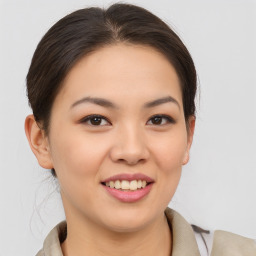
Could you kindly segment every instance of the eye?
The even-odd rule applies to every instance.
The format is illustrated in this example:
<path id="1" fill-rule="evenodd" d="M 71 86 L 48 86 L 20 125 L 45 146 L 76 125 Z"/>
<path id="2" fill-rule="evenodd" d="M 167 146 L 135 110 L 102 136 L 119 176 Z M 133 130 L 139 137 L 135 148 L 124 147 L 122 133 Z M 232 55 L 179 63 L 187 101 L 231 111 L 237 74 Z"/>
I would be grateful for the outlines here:
<path id="1" fill-rule="evenodd" d="M 175 122 L 173 118 L 167 115 L 156 115 L 152 117 L 151 117 L 147 123 L 147 124 L 152 125 L 163 125 L 171 123 L 174 124 Z"/>
<path id="2" fill-rule="evenodd" d="M 110 123 L 104 116 L 98 115 L 90 115 L 85 117 L 79 122 L 83 123 L 87 123 L 88 125 L 95 126 L 103 126 L 110 125 Z"/>

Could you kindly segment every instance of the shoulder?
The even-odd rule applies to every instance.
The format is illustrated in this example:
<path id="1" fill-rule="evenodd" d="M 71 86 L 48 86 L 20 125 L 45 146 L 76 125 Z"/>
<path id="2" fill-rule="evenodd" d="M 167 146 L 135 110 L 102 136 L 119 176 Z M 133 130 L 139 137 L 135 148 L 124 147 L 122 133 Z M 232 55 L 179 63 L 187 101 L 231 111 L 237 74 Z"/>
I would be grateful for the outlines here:
<path id="1" fill-rule="evenodd" d="M 200 255 L 223 256 L 256 256 L 256 241 L 245 237 L 228 232 L 219 230 L 214 231 L 208 230 L 203 229 L 189 223 L 178 213 L 171 209 L 167 208 L 165 212 L 168 221 L 170 225 L 173 236 L 173 255 Z"/>
<path id="2" fill-rule="evenodd" d="M 38 256 L 44 256 L 43 250 L 41 250 L 35 255 Z"/>
<path id="3" fill-rule="evenodd" d="M 194 225 L 192 225 L 197 242 L 198 247 L 201 255 L 216 256 L 256 256 L 256 241 L 252 239 L 248 238 L 235 234 L 225 231 L 217 230 L 215 231 L 205 230 Z"/>
<path id="4" fill-rule="evenodd" d="M 44 241 L 43 248 L 35 255 L 38 256 L 63 256 L 61 248 L 61 243 L 66 239 L 67 231 L 67 223 L 64 221 L 60 223 L 52 229 Z"/>
<path id="5" fill-rule="evenodd" d="M 214 235 L 213 244 L 211 256 L 224 256 L 228 255 L 239 256 L 255 256 L 256 254 L 256 241 L 245 237 L 228 232 L 219 230 L 218 230 L 214 232 Z"/>

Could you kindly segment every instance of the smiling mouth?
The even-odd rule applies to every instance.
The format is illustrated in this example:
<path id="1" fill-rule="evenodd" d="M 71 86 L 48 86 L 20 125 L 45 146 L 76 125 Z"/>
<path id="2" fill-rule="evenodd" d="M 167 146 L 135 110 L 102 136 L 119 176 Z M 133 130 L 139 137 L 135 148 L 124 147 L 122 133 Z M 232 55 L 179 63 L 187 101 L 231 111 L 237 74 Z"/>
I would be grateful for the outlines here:
<path id="1" fill-rule="evenodd" d="M 107 187 L 115 189 L 126 192 L 142 190 L 143 189 L 147 186 L 151 184 L 153 182 L 148 182 L 144 180 L 130 180 L 132 181 L 124 180 L 117 180 L 113 181 L 103 182 L 101 184 Z"/>

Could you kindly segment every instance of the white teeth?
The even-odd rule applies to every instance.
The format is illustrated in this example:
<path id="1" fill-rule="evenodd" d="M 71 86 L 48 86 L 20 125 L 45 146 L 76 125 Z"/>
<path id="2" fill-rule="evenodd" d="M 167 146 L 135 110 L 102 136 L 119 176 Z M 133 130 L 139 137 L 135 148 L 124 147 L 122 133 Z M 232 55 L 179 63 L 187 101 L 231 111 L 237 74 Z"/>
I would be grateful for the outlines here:
<path id="1" fill-rule="evenodd" d="M 110 188 L 114 188 L 115 184 L 114 181 L 111 181 L 109 182 Z"/>
<path id="2" fill-rule="evenodd" d="M 125 188 L 126 190 L 130 189 L 130 185 L 129 181 L 124 180 L 122 181 L 121 182 L 121 187 L 124 191 Z"/>
<path id="3" fill-rule="evenodd" d="M 119 180 L 118 180 L 116 181 L 115 182 L 115 189 L 120 189 L 121 188 L 121 184 Z"/>
<path id="4" fill-rule="evenodd" d="M 142 186 L 142 181 L 140 180 L 138 180 L 137 184 L 137 188 L 139 188 L 139 190 Z"/>
<path id="5" fill-rule="evenodd" d="M 147 184 L 148 183 L 144 180 L 135 180 L 129 181 L 125 180 L 119 181 L 121 180 L 117 180 L 115 181 L 110 181 L 105 183 L 106 186 L 112 188 L 126 190 L 136 191 L 138 189 L 145 188 Z"/>
<path id="6" fill-rule="evenodd" d="M 130 182 L 130 190 L 137 190 L 137 182 L 138 181 L 134 180 Z"/>

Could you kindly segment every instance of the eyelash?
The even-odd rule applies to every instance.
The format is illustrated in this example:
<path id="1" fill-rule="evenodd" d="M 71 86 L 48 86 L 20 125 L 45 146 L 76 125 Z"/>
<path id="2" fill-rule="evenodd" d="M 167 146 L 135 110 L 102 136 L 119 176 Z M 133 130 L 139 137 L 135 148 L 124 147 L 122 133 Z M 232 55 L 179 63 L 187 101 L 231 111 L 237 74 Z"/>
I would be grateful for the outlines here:
<path id="1" fill-rule="evenodd" d="M 101 126 L 103 125 L 98 125 L 92 124 L 93 117 L 94 118 L 99 118 L 101 121 L 104 120 L 109 124 L 107 125 L 111 125 L 111 122 L 105 117 L 101 115 L 98 115 L 95 114 L 87 116 L 79 121 L 82 123 L 87 123 L 92 126 Z"/>
<path id="2" fill-rule="evenodd" d="M 155 115 L 150 118 L 148 122 L 147 120 L 147 124 L 150 120 L 152 123 L 152 119 L 156 118 L 160 118 L 162 122 L 163 119 L 167 120 L 166 121 L 166 123 L 162 124 L 153 124 L 153 123 L 150 125 L 155 125 L 157 126 L 169 124 L 174 124 L 175 122 L 175 120 L 171 117 L 167 115 L 159 114 L 157 115 Z"/>
<path id="3" fill-rule="evenodd" d="M 92 126 L 100 126 L 111 125 L 111 122 L 105 117 L 101 115 L 98 115 L 94 114 L 92 115 L 87 116 L 79 121 L 81 122 L 79 123 L 87 123 Z M 171 117 L 167 115 L 159 114 L 151 117 L 147 122 L 147 125 L 151 120 L 151 124 L 150 125 L 160 126 L 168 124 L 174 124 L 175 122 L 175 120 Z M 164 118 L 166 121 L 166 123 L 162 124 L 153 124 L 152 121 L 154 118 L 158 118 L 162 121 Z M 98 118 L 100 122 L 100 124 L 92 124 L 92 120 L 95 118 Z M 101 124 L 102 120 L 104 120 L 108 123 L 106 124 Z"/>

